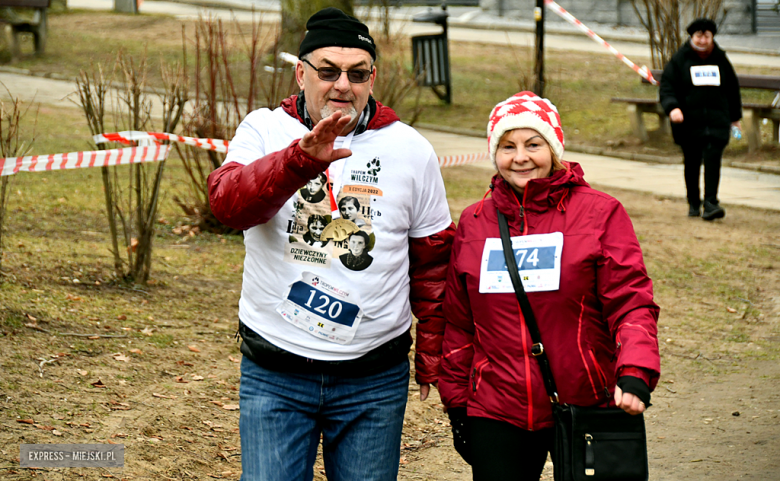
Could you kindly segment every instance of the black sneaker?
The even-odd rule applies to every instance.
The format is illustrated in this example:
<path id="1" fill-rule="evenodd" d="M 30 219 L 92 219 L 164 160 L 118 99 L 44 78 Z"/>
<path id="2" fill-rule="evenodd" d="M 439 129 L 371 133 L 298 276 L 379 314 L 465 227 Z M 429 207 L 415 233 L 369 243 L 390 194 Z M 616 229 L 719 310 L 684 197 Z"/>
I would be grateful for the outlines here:
<path id="1" fill-rule="evenodd" d="M 702 215 L 702 220 L 710 221 L 721 218 L 725 217 L 725 210 L 717 204 L 713 204 L 705 201 L 704 206 L 704 211 Z"/>
<path id="2" fill-rule="evenodd" d="M 689 208 L 688 217 L 699 217 L 700 215 L 700 207 L 696 207 L 690 206 Z"/>

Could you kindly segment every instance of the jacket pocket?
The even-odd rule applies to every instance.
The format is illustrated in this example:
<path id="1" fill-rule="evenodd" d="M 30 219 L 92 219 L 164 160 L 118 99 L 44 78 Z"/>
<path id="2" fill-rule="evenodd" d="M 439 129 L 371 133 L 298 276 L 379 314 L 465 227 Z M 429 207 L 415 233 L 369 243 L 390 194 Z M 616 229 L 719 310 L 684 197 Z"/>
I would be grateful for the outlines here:
<path id="1" fill-rule="evenodd" d="M 609 398 L 609 388 L 607 384 L 607 378 L 599 363 L 598 362 L 593 348 L 589 348 L 589 353 L 595 369 L 597 374 L 597 378 L 606 397 Z"/>
<path id="2" fill-rule="evenodd" d="M 489 365 L 489 359 L 485 358 L 480 361 L 473 366 L 471 374 L 471 378 L 472 390 L 474 394 L 476 394 L 480 384 L 482 377 L 482 372 L 485 366 Z"/>

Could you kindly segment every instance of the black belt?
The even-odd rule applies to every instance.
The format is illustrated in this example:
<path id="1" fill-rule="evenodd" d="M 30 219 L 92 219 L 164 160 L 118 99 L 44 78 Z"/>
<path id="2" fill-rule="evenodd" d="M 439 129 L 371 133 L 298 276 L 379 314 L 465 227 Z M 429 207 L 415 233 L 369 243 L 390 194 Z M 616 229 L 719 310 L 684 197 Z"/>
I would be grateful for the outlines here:
<path id="1" fill-rule="evenodd" d="M 408 362 L 408 353 L 412 343 L 412 338 L 409 330 L 377 347 L 360 357 L 355 359 L 339 361 L 328 361 L 312 359 L 297 355 L 272 344 L 239 320 L 238 334 L 243 338 L 240 348 L 242 354 L 263 368 L 280 372 L 338 375 L 349 377 L 360 377 L 376 374 L 387 370 L 403 362 Z"/>

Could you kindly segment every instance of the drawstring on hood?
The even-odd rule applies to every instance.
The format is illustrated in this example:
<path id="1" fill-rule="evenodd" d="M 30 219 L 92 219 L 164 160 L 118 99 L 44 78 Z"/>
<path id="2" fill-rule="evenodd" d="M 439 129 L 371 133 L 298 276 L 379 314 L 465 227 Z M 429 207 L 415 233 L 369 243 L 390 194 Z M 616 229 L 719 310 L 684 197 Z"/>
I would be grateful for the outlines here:
<path id="1" fill-rule="evenodd" d="M 566 209 L 563 203 L 564 199 L 569 195 L 570 190 L 567 186 L 563 189 L 563 193 L 559 201 L 558 200 L 557 208 L 561 213 L 565 213 Z"/>
<path id="2" fill-rule="evenodd" d="M 489 194 L 493 191 L 494 185 L 491 181 L 491 184 L 489 185 L 489 189 L 486 191 L 478 205 L 479 206 L 475 209 L 474 216 L 476 218 L 482 212 L 485 200 L 488 195 Z"/>

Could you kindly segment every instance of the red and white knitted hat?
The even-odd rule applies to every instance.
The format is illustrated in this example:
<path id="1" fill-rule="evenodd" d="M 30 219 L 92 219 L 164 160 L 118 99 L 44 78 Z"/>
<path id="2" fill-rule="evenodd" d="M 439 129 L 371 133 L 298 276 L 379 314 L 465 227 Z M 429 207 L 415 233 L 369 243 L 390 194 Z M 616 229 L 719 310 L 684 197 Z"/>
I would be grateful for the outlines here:
<path id="1" fill-rule="evenodd" d="M 557 109 L 549 100 L 541 98 L 531 92 L 525 91 L 516 94 L 508 99 L 496 105 L 492 111 L 487 126 L 487 131 L 490 156 L 495 167 L 496 163 L 496 151 L 501 137 L 508 131 L 523 128 L 532 128 L 541 134 L 551 147 L 557 158 L 562 160 L 565 145 L 563 132 L 559 115 Z"/>

